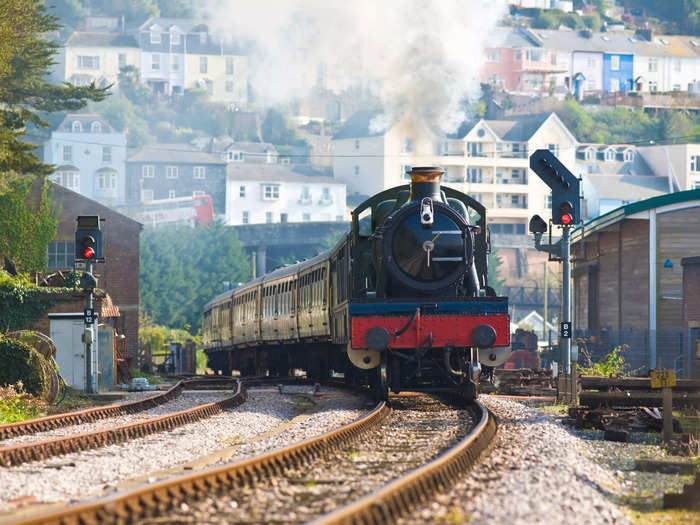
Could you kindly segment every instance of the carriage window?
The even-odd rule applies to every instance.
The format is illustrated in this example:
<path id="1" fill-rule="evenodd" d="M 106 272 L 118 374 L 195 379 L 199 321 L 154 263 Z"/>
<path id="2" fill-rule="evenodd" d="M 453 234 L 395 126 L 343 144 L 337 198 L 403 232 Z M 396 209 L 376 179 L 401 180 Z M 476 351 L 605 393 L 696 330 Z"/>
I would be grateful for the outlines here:
<path id="1" fill-rule="evenodd" d="M 362 212 L 358 217 L 358 233 L 360 237 L 369 237 L 372 232 L 372 211 L 371 207 L 369 207 Z"/>

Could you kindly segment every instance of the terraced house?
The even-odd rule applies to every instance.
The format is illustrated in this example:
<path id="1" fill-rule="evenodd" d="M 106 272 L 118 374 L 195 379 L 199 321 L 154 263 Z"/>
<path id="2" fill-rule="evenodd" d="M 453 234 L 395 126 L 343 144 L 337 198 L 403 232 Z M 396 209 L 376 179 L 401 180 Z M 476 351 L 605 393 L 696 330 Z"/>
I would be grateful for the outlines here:
<path id="1" fill-rule="evenodd" d="M 141 80 L 152 87 L 154 91 L 166 96 L 182 94 L 185 89 L 205 89 L 212 100 L 231 104 L 233 109 L 245 109 L 248 103 L 247 77 L 248 65 L 248 57 L 242 55 L 232 43 L 212 34 L 207 24 L 187 19 L 151 18 L 139 28 L 138 40 L 141 51 Z"/>

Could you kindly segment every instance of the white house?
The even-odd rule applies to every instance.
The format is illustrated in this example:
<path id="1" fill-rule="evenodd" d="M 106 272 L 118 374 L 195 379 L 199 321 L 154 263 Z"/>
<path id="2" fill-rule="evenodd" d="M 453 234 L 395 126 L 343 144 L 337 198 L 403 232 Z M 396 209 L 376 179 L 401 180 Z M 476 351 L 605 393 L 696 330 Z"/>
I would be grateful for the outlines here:
<path id="1" fill-rule="evenodd" d="M 645 160 L 658 174 L 670 177 L 681 190 L 700 189 L 700 143 L 692 144 L 677 144 L 646 146 L 638 148 L 639 153 Z"/>
<path id="2" fill-rule="evenodd" d="M 50 177 L 63 186 L 89 198 L 110 206 L 125 203 L 125 182 L 126 136 L 123 132 L 115 132 L 100 114 L 68 114 L 44 145 L 44 162 L 55 165 L 57 171 Z"/>
<path id="3" fill-rule="evenodd" d="M 382 113 L 365 111 L 354 114 L 334 137 L 334 176 L 347 184 L 349 194 L 371 195 L 387 188 L 407 183 L 406 170 L 412 166 L 438 165 L 447 171 L 442 181 L 447 185 L 470 195 L 487 207 L 492 233 L 524 234 L 531 215 L 538 214 L 546 218 L 551 214 L 548 187 L 529 170 L 529 154 L 540 148 L 550 149 L 572 170 L 574 166 L 576 139 L 555 114 L 538 114 L 513 117 L 500 121 L 480 120 L 464 123 L 456 134 L 449 137 L 432 132 L 419 120 L 407 117 L 379 132 L 378 124 L 382 122 Z"/>
<path id="4" fill-rule="evenodd" d="M 287 166 L 267 164 L 228 163 L 227 168 L 226 197 L 226 221 L 228 225 L 322 221 L 346 221 L 346 189 L 345 184 L 333 178 L 320 176 L 311 176 L 294 171 Z"/>
<path id="5" fill-rule="evenodd" d="M 60 51 L 54 71 L 56 78 L 60 81 L 70 82 L 76 85 L 84 86 L 93 82 L 102 87 L 112 84 L 117 84 L 120 69 L 128 65 L 141 67 L 141 51 L 136 40 L 133 36 L 115 33 L 93 32 L 74 32 Z"/>

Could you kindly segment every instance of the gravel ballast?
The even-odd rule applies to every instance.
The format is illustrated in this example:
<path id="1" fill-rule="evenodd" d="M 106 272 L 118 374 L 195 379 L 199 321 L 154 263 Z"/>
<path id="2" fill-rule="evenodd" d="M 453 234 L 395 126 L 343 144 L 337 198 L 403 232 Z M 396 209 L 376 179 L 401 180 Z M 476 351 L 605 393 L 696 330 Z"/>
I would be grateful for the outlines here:
<path id="1" fill-rule="evenodd" d="M 338 392 L 336 397 L 320 398 L 293 393 L 293 387 L 284 387 L 291 394 L 280 395 L 276 388 L 254 388 L 248 390 L 248 401 L 237 407 L 201 421 L 180 427 L 172 431 L 155 434 L 126 443 L 7 468 L 0 468 L 0 509 L 12 510 L 12 500 L 28 499 L 39 502 L 74 501 L 101 494 L 117 488 L 126 480 L 144 477 L 151 483 L 160 477 L 155 473 L 196 459 L 219 450 L 235 446 L 234 459 L 256 454 L 259 448 L 272 447 L 277 448 L 299 439 L 317 435 L 355 419 L 365 412 L 365 399 L 329 389 L 322 389 L 322 393 Z M 305 410 L 311 413 L 308 417 L 304 416 L 287 428 L 292 419 Z M 309 392 L 308 387 L 299 387 L 298 392 Z M 253 442 L 262 435 L 265 439 Z"/>
<path id="2" fill-rule="evenodd" d="M 230 391 L 211 392 L 191 391 L 184 391 L 176 398 L 155 407 L 136 413 L 102 419 L 92 422 L 58 428 L 53 430 L 13 438 L 0 441 L 0 446 L 9 446 L 64 437 L 81 433 L 98 431 L 117 426 L 138 422 L 192 408 L 200 405 L 219 401 L 234 394 Z"/>
<path id="3" fill-rule="evenodd" d="M 426 522 L 521 525 L 539 523 L 548 524 L 631 524 L 624 510 L 612 501 L 620 501 L 616 495 L 624 492 L 626 482 L 620 468 L 631 469 L 634 461 L 628 457 L 624 465 L 611 463 L 601 458 L 601 447 L 615 449 L 612 454 L 602 455 L 610 460 L 624 451 L 620 448 L 629 445 L 590 440 L 593 436 L 585 435 L 556 421 L 549 416 L 516 402 L 483 395 L 480 400 L 498 417 L 499 425 L 496 444 L 490 454 L 447 493 L 438 495 L 431 503 L 414 511 L 411 517 L 401 520 L 402 525 L 415 525 Z M 674 490 L 674 485 L 659 485 L 655 489 L 662 494 L 664 490 Z M 637 455 L 640 450 L 632 450 L 626 454 Z M 629 476 L 634 477 L 642 474 L 631 472 Z"/>

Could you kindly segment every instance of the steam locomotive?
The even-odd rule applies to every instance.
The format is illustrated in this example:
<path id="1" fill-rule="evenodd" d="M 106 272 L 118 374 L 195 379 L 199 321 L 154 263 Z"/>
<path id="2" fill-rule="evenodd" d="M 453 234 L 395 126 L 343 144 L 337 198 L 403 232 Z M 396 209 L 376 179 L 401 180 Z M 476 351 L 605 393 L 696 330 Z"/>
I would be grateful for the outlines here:
<path id="1" fill-rule="evenodd" d="M 331 250 L 306 261 L 287 266 L 260 277 L 235 290 L 225 292 L 206 303 L 203 314 L 203 339 L 210 369 L 228 375 L 237 369 L 244 375 L 288 375 L 292 369 L 304 369 L 310 378 L 321 378 L 341 372 L 347 382 L 368 385 L 379 398 L 386 398 L 389 392 L 455 390 L 469 398 L 476 398 L 481 365 L 495 365 L 506 359 L 510 342 L 508 298 L 498 297 L 488 284 L 487 255 L 489 251 L 485 208 L 476 199 L 439 183 L 445 170 L 433 167 L 415 167 L 409 172 L 412 183 L 382 191 L 359 205 L 352 213 L 352 228 Z"/>

